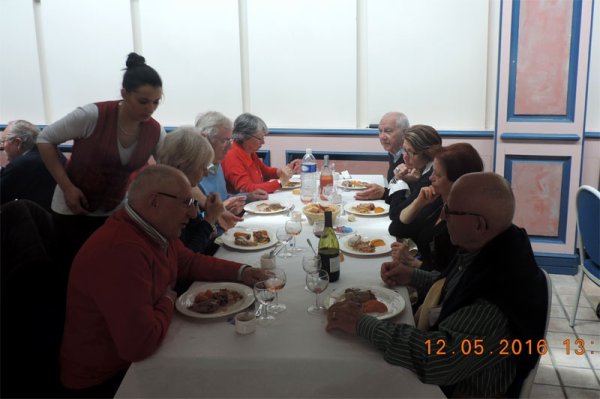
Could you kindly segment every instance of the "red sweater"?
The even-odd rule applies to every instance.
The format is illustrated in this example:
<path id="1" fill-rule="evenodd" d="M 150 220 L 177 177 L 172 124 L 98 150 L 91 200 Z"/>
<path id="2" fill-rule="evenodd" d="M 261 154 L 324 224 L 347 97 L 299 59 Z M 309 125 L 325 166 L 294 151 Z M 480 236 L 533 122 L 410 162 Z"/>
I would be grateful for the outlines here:
<path id="1" fill-rule="evenodd" d="M 265 165 L 256 153 L 249 154 L 238 144 L 234 142 L 231 148 L 227 153 L 221 164 L 227 184 L 227 188 L 230 193 L 247 192 L 251 192 L 257 189 L 263 189 L 269 193 L 273 192 L 280 188 L 281 186 L 278 180 L 268 180 L 271 179 L 277 179 L 277 168 L 269 167 Z"/>
<path id="2" fill-rule="evenodd" d="M 172 301 L 164 295 L 168 286 L 173 286 L 177 279 L 207 281 L 222 280 L 237 281 L 240 264 L 192 252 L 183 245 L 179 239 L 170 241 L 167 249 L 162 248 L 144 232 L 129 216 L 123 208 L 110 217 L 104 225 L 94 233 L 81 249 L 74 260 L 69 279 L 66 320 L 61 352 L 61 380 L 66 387 L 77 389 L 85 388 L 104 382 L 121 370 L 126 369 L 131 362 L 142 360 L 155 352 L 165 336 L 171 320 L 174 309 Z"/>
<path id="3" fill-rule="evenodd" d="M 121 162 L 118 147 L 118 108 L 119 100 L 96 103 L 99 113 L 95 129 L 89 138 L 74 140 L 73 150 L 66 168 L 67 173 L 74 185 L 81 189 L 89 203 L 88 211 L 93 211 L 99 208 L 109 211 L 118 206 L 124 197 L 127 188 L 129 175 L 146 164 L 160 138 L 160 124 L 152 118 L 141 124 L 141 131 L 135 148 L 128 163 L 124 165 Z"/>

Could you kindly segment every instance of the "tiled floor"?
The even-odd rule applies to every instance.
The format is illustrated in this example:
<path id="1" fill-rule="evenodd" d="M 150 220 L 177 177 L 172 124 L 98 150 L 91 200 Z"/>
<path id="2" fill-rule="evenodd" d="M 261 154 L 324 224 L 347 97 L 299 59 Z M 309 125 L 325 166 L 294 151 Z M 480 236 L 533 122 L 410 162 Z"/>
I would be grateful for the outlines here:
<path id="1" fill-rule="evenodd" d="M 551 275 L 553 290 L 551 316 L 548 328 L 547 338 L 549 349 L 548 353 L 542 357 L 531 393 L 531 398 L 589 398 L 600 399 L 600 322 L 595 313 L 595 309 L 600 300 L 600 288 L 585 277 L 574 329 L 569 326 L 569 321 L 573 311 L 573 307 L 580 276 Z M 585 355 L 580 355 L 575 354 L 577 339 L 581 339 L 585 345 Z M 570 340 L 570 354 L 567 354 L 565 340 Z"/>

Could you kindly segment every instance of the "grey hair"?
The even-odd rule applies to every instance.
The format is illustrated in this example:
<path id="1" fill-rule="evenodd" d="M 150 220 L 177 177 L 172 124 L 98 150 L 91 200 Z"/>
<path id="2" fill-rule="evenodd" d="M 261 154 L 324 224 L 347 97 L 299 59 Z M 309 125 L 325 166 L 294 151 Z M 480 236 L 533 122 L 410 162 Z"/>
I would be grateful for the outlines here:
<path id="1" fill-rule="evenodd" d="M 424 155 L 431 161 L 437 151 L 441 148 L 442 140 L 441 136 L 438 133 L 433 127 L 426 125 L 414 125 L 407 129 L 404 137 L 404 141 L 410 143 L 416 152 Z"/>
<path id="2" fill-rule="evenodd" d="M 200 130 L 193 126 L 181 126 L 174 131 L 168 134 L 164 140 L 158 152 L 158 163 L 174 167 L 180 170 L 187 175 L 199 169 L 206 168 L 213 160 L 214 156 L 214 152 L 207 138 L 200 134 Z"/>
<path id="3" fill-rule="evenodd" d="M 241 144 L 251 138 L 249 137 L 260 131 L 264 131 L 266 135 L 268 133 L 268 129 L 266 123 L 259 117 L 249 113 L 245 113 L 240 115 L 235 119 L 233 129 L 233 138 L 236 143 Z"/>
<path id="4" fill-rule="evenodd" d="M 388 116 L 395 116 L 396 126 L 399 130 L 403 132 L 407 130 L 410 126 L 409 120 L 405 114 L 400 112 L 388 112 L 380 119 L 382 119 Z"/>
<path id="5" fill-rule="evenodd" d="M 41 130 L 35 125 L 27 121 L 23 120 L 16 120 L 8 123 L 6 129 L 10 129 L 7 135 L 7 139 L 11 139 L 18 138 L 21 140 L 21 149 L 25 152 L 31 150 L 36 144 L 36 140 Z"/>
<path id="6" fill-rule="evenodd" d="M 233 128 L 231 120 L 225 116 L 221 113 L 216 111 L 207 111 L 209 112 L 202 113 L 197 116 L 195 124 L 195 127 L 199 129 L 201 133 L 205 135 L 210 139 L 214 137 L 219 131 L 219 128 L 223 127 L 229 129 Z"/>

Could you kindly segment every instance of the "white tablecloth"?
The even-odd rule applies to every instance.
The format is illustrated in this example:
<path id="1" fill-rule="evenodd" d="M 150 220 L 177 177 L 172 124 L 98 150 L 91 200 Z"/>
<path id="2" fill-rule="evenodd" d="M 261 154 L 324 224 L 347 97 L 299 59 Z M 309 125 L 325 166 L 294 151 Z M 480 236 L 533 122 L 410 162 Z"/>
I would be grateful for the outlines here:
<path id="1" fill-rule="evenodd" d="M 444 397 L 438 386 L 422 384 L 415 374 L 401 367 L 393 366 L 383 361 L 383 354 L 362 339 L 337 332 L 327 334 L 325 316 L 309 315 L 306 310 L 314 301 L 314 294 L 305 290 L 305 273 L 301 268 L 301 255 L 286 260 L 277 258 L 278 266 L 284 269 L 288 277 L 287 285 L 279 294 L 279 301 L 287 305 L 287 310 L 276 315 L 277 320 L 268 327 L 257 326 L 257 332 L 245 336 L 236 334 L 232 325 L 224 318 L 208 320 L 189 318 L 176 312 L 165 340 L 157 351 L 149 359 L 132 364 L 115 397 Z M 378 274 L 381 263 L 389 259 L 389 255 L 374 257 L 355 257 L 347 255 L 341 265 L 341 276 L 339 281 L 330 285 L 324 296 L 333 289 L 354 284 L 383 286 Z M 386 234 L 390 219 L 386 216 L 360 217 L 347 224 L 362 234 Z M 241 226 L 273 229 L 284 224 L 287 214 L 260 216 L 247 214 Z M 236 251 L 223 247 L 217 253 L 218 257 L 257 265 L 263 251 L 251 252 Z M 393 321 L 414 324 L 406 289 L 400 286 L 397 290 L 404 298 L 407 305 L 404 311 Z M 309 237 L 315 246 L 319 241 L 312 233 L 312 227 L 303 222 L 303 232 L 297 238 L 299 246 L 310 252 L 306 242 Z M 297 210 L 303 207 L 298 197 L 289 190 L 271 194 L 270 199 L 293 202 Z M 383 184 L 383 176 L 352 176 L 354 178 Z M 343 192 L 344 201 L 353 201 L 354 192 Z"/>

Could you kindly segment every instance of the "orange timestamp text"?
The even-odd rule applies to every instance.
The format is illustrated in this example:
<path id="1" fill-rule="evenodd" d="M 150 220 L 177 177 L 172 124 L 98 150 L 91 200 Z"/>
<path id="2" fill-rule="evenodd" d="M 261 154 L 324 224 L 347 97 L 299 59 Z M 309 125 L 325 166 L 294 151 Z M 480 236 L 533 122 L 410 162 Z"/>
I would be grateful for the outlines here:
<path id="1" fill-rule="evenodd" d="M 424 341 L 426 351 L 428 355 L 472 355 L 481 356 L 497 354 L 502 356 L 515 355 L 545 355 L 548 351 L 548 345 L 546 339 L 521 341 L 520 339 L 501 339 L 499 343 L 499 348 L 494 351 L 486 350 L 483 339 L 464 339 L 461 341 L 458 349 L 450 352 L 448 352 L 446 339 L 441 338 L 434 341 L 429 339 Z M 583 355 L 586 353 L 585 340 L 581 339 L 576 339 L 572 344 L 570 339 L 565 339 L 563 343 L 567 355 L 573 353 L 577 355 Z M 593 344 L 593 341 L 589 343 Z"/>

